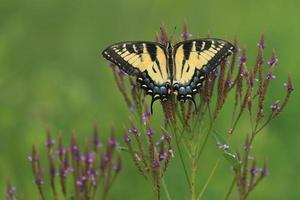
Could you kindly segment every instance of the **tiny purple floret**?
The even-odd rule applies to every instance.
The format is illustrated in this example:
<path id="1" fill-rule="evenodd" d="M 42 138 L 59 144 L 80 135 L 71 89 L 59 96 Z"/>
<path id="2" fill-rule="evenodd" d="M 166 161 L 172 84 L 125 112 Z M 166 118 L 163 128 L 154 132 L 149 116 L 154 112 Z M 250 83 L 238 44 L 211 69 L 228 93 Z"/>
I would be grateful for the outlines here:
<path id="1" fill-rule="evenodd" d="M 287 92 L 291 92 L 295 89 L 294 88 L 291 84 L 285 83 L 284 82 L 284 87 L 289 91 Z"/>
<path id="2" fill-rule="evenodd" d="M 131 140 L 131 138 L 127 133 L 124 137 L 124 141 L 127 143 L 129 143 Z"/>
<path id="3" fill-rule="evenodd" d="M 275 111 L 279 111 L 281 107 L 280 106 L 278 102 L 274 103 L 271 105 L 272 112 L 273 111 L 274 112 Z"/>
<path id="4" fill-rule="evenodd" d="M 146 135 L 150 137 L 151 136 L 155 133 L 154 132 L 152 129 L 148 129 L 146 132 Z"/>
<path id="5" fill-rule="evenodd" d="M 278 59 L 277 58 L 273 58 L 266 63 L 270 66 L 276 65 L 278 63 Z"/>
<path id="6" fill-rule="evenodd" d="M 271 72 L 268 72 L 267 77 L 265 77 L 269 80 L 273 80 L 277 77 Z"/>

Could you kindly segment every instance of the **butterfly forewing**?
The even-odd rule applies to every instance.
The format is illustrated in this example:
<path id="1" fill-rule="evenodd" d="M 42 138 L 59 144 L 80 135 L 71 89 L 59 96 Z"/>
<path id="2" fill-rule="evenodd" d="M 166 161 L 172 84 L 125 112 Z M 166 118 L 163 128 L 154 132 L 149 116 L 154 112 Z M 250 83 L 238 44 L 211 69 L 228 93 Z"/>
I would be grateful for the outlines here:
<path id="1" fill-rule="evenodd" d="M 151 78 L 158 84 L 162 84 L 168 79 L 168 75 L 166 65 L 166 58 L 165 54 L 164 49 L 160 44 L 151 42 L 126 42 L 122 43 L 119 43 L 112 45 L 103 51 L 103 56 L 110 61 L 115 64 L 125 72 L 130 75 L 134 75 L 138 76 L 141 73 L 146 71 Z"/>
<path id="2" fill-rule="evenodd" d="M 118 43 L 110 46 L 103 51 L 102 54 L 108 60 L 116 65 L 122 70 L 128 74 L 136 76 L 138 81 L 148 94 L 152 95 L 154 101 L 158 99 L 166 100 L 168 95 L 168 88 L 170 84 L 170 75 L 168 74 L 167 61 L 165 50 L 164 46 L 158 43 L 152 42 L 125 42 L 121 43 Z"/>
<path id="3" fill-rule="evenodd" d="M 197 92 L 203 81 L 206 74 L 210 71 L 214 70 L 225 58 L 231 54 L 234 48 L 231 44 L 225 41 L 216 39 L 201 39 L 197 40 L 192 40 L 184 41 L 179 43 L 174 46 L 174 58 L 175 68 L 173 84 L 178 92 L 178 100 L 193 99 L 193 94 Z"/>

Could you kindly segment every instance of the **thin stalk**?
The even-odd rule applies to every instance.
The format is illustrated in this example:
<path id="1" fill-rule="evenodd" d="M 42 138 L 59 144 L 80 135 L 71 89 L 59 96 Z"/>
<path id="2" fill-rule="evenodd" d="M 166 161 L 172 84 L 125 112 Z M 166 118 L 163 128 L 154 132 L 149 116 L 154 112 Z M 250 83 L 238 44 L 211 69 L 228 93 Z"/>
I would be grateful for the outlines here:
<path id="1" fill-rule="evenodd" d="M 219 158 L 213 168 L 205 184 L 202 189 L 197 198 L 197 200 L 200 200 L 201 199 L 203 195 L 206 190 L 207 187 L 215 173 L 217 168 L 218 168 L 219 164 L 221 160 L 220 158 Z"/>
<path id="2" fill-rule="evenodd" d="M 250 152 L 252 143 L 253 143 L 254 137 L 254 133 L 252 133 L 250 137 L 249 143 L 247 145 L 246 143 L 247 147 L 245 150 L 244 155 L 244 161 L 243 161 L 244 163 L 242 173 L 242 177 L 243 181 L 242 188 L 243 195 L 247 193 L 248 191 L 247 187 L 248 173 L 248 167 L 249 161 L 248 157 Z"/>
<path id="3" fill-rule="evenodd" d="M 225 200 L 228 200 L 231 194 L 235 184 L 237 177 L 238 176 L 235 176 L 231 184 L 225 197 Z"/>
<path id="4" fill-rule="evenodd" d="M 190 147 L 192 152 L 191 153 L 191 186 L 190 190 L 191 194 L 191 200 L 196 200 L 196 183 L 197 167 L 198 169 L 197 162 L 197 158 L 196 154 L 197 148 L 192 144 L 191 143 L 191 147 Z"/>
<path id="5" fill-rule="evenodd" d="M 199 152 L 197 156 L 197 161 L 198 161 L 200 157 L 203 152 L 204 149 L 206 145 L 211 131 L 214 123 L 215 121 L 216 120 L 211 118 L 210 121 L 210 124 L 208 130 L 206 134 L 203 142 L 200 148 Z M 211 113 L 209 108 L 209 116 L 211 117 Z"/>
<path id="6" fill-rule="evenodd" d="M 175 138 L 176 144 L 176 146 L 178 150 L 180 158 L 180 160 L 182 164 L 184 170 L 185 176 L 189 186 L 190 188 L 191 184 L 190 179 L 188 174 L 184 160 L 181 149 L 179 143 L 176 131 L 174 131 Z"/>
<path id="7" fill-rule="evenodd" d="M 231 129 L 231 133 L 232 135 L 234 131 L 242 115 L 244 110 L 242 109 L 241 109 L 234 123 L 233 124 L 232 128 Z"/>
<path id="8" fill-rule="evenodd" d="M 258 129 L 258 125 L 256 125 L 254 133 L 255 135 L 261 131 L 263 129 L 264 129 L 265 126 L 273 119 L 273 115 L 271 114 L 270 116 L 263 125 L 259 128 Z"/>
<path id="9" fill-rule="evenodd" d="M 204 109 L 202 113 L 202 115 L 200 111 L 196 117 L 195 121 L 194 122 L 193 129 L 191 130 L 198 130 L 198 126 L 201 127 L 200 124 L 201 126 L 201 121 L 204 119 L 202 118 L 206 115 L 204 114 L 206 111 L 206 109 L 210 110 L 209 105 L 207 104 Z"/>
<path id="10" fill-rule="evenodd" d="M 164 178 L 162 178 L 161 181 L 162 181 L 162 185 L 166 195 L 167 200 L 171 200 L 171 198 L 166 184 Z"/>

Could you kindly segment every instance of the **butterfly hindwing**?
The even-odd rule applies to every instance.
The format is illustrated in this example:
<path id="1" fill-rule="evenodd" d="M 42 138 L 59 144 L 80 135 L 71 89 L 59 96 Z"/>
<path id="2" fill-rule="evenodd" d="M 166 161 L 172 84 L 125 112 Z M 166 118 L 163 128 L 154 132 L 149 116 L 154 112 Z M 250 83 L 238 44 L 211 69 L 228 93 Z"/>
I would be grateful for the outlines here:
<path id="1" fill-rule="evenodd" d="M 122 43 L 118 43 L 110 46 L 103 51 L 102 54 L 108 60 L 116 65 L 122 70 L 128 74 L 136 76 L 138 81 L 143 89 L 154 98 L 152 98 L 153 103 L 156 99 L 166 100 L 168 96 L 168 88 L 170 85 L 169 75 L 168 72 L 166 55 L 164 47 L 161 44 L 153 42 L 124 42 Z"/>
<path id="2" fill-rule="evenodd" d="M 231 44 L 225 41 L 217 39 L 201 39 L 197 40 L 191 40 L 185 41 L 178 43 L 174 46 L 174 56 L 175 68 L 173 84 L 174 84 L 175 90 L 177 90 L 179 100 L 193 99 L 194 94 L 198 91 L 204 80 L 207 73 L 213 70 L 228 56 L 233 53 L 232 52 L 235 47 Z"/>

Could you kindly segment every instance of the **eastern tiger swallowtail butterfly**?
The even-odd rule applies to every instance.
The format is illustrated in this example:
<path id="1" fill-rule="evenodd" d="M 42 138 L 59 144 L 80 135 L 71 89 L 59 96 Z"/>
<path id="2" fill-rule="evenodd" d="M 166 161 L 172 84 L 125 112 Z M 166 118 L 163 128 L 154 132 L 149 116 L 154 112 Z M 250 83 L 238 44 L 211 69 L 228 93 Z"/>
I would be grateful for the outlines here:
<path id="1" fill-rule="evenodd" d="M 159 99 L 166 102 L 172 93 L 176 95 L 178 100 L 181 101 L 190 100 L 194 102 L 194 96 L 199 90 L 207 74 L 214 69 L 228 56 L 232 54 L 234 47 L 233 45 L 226 41 L 218 39 L 197 39 L 195 40 L 188 40 L 177 43 L 173 46 L 171 42 L 167 42 L 166 45 L 154 42 L 139 41 L 131 42 L 122 42 L 114 44 L 106 48 L 102 53 L 105 58 L 117 66 L 122 70 L 128 74 L 137 77 L 137 81 L 146 92 L 148 94 L 152 96 L 151 109 L 152 110 L 153 102 Z"/>

